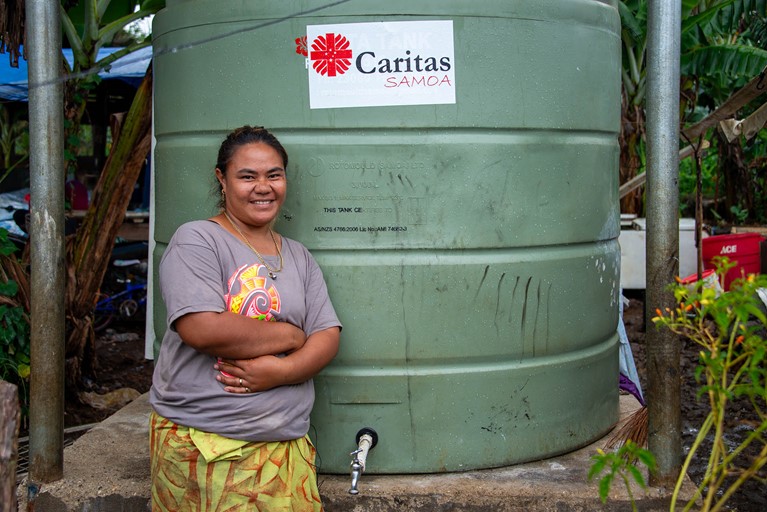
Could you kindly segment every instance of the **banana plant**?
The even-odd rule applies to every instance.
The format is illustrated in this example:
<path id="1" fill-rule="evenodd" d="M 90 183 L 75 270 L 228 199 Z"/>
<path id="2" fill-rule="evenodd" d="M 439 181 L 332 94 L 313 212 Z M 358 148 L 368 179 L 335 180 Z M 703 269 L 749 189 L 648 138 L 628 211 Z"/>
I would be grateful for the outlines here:
<path id="1" fill-rule="evenodd" d="M 713 98 L 721 101 L 729 95 L 734 87 L 741 85 L 755 76 L 760 74 L 767 64 L 767 52 L 760 44 L 759 28 L 764 26 L 764 18 L 767 14 L 767 0 L 730 0 L 715 2 L 701 2 L 701 4 L 715 4 L 699 6 L 684 19 L 682 27 L 681 75 L 703 79 L 706 85 L 714 90 L 724 88 L 725 97 Z"/>
<path id="2" fill-rule="evenodd" d="M 688 112 L 696 110 L 695 94 L 692 85 L 707 77 L 719 77 L 721 89 L 731 90 L 736 81 L 750 79 L 767 65 L 767 52 L 760 48 L 744 29 L 752 26 L 767 15 L 767 0 L 682 0 L 681 55 L 681 73 L 684 79 L 682 87 L 682 105 Z M 645 115 L 644 108 L 647 66 L 646 57 L 648 0 L 622 0 L 619 4 L 622 30 L 621 34 L 623 59 L 622 72 L 623 103 L 622 108 L 620 176 L 622 184 L 634 177 L 640 168 L 643 149 Z M 637 194 L 627 196 L 622 203 L 622 212 L 637 213 L 641 210 L 641 197 Z M 714 87 L 715 83 L 709 83 L 709 87 Z"/>
<path id="3" fill-rule="evenodd" d="M 107 0 L 81 0 L 73 7 L 68 8 L 62 0 L 60 15 L 63 33 L 72 50 L 74 63 L 70 65 L 64 58 L 63 63 L 65 75 L 70 78 L 66 83 L 64 95 L 65 99 L 65 155 L 68 171 L 73 171 L 77 161 L 80 127 L 85 112 L 88 96 L 100 81 L 98 72 L 109 67 L 116 60 L 128 54 L 151 44 L 151 40 L 136 41 L 106 56 L 99 57 L 99 50 L 112 42 L 117 34 L 131 23 L 157 12 L 164 4 L 164 0 L 130 0 L 126 2 Z"/>
<path id="4" fill-rule="evenodd" d="M 93 374 L 96 359 L 95 340 L 92 325 L 93 306 L 106 270 L 117 232 L 122 222 L 136 181 L 150 147 L 152 71 L 150 67 L 145 78 L 135 95 L 130 110 L 122 119 L 119 132 L 115 137 L 108 157 L 94 190 L 89 208 L 75 236 L 67 239 L 67 280 L 65 303 L 68 328 L 66 343 L 66 381 L 68 393 L 77 393 L 83 374 Z M 98 58 L 99 49 L 113 40 L 116 34 L 132 22 L 155 12 L 164 6 L 164 0 L 127 1 L 128 11 L 137 7 L 136 12 L 110 13 L 110 4 L 117 5 L 121 0 L 82 0 L 75 7 L 83 10 L 79 27 L 73 11 L 61 6 L 61 16 L 63 31 L 73 51 L 74 61 L 70 67 L 65 61 L 66 71 L 70 77 L 65 88 L 65 145 L 71 162 L 76 161 L 79 127 L 84 114 L 88 93 L 98 82 L 98 71 L 105 68 L 117 59 L 150 44 L 150 40 L 133 43 L 102 58 Z M 126 0 L 120 7 L 125 8 Z"/>
<path id="5" fill-rule="evenodd" d="M 100 60 L 98 58 L 98 50 L 103 46 L 110 43 L 120 31 L 133 22 L 155 13 L 163 5 L 156 0 L 146 0 L 142 2 L 130 2 L 127 7 L 135 9 L 110 21 L 106 16 L 112 0 L 82 0 L 79 5 L 83 7 L 83 18 L 80 31 L 64 5 L 60 6 L 60 13 L 64 35 L 69 43 L 74 55 L 74 66 L 70 67 L 68 71 L 80 72 L 94 68 L 103 69 L 115 60 L 127 54 L 150 44 L 149 40 L 135 42 Z"/>
<path id="6" fill-rule="evenodd" d="M 0 183 L 5 180 L 14 169 L 25 162 L 29 158 L 28 137 L 28 121 L 20 119 L 20 114 L 12 115 L 4 105 L 0 104 L 0 154 L 2 154 L 2 158 L 4 170 L 0 176 Z"/>
<path id="7" fill-rule="evenodd" d="M 619 139 L 620 149 L 619 167 L 621 184 L 626 183 L 636 176 L 641 165 L 641 158 L 645 129 L 644 101 L 646 88 L 647 0 L 620 1 L 619 10 L 621 21 L 622 63 L 621 79 L 622 84 L 621 127 Z M 621 211 L 628 213 L 639 213 L 641 209 L 641 194 L 634 192 L 621 199 Z"/>
<path id="8" fill-rule="evenodd" d="M 739 89 L 758 76 L 766 85 L 767 52 L 764 47 L 765 34 L 767 30 L 765 19 L 767 0 L 751 0 L 747 2 L 728 0 L 717 8 L 700 11 L 685 20 L 685 25 L 691 28 L 684 32 L 681 72 L 690 79 L 686 82 L 688 94 L 683 90 L 683 97 L 690 100 L 683 111 L 687 114 L 684 121 L 695 123 L 704 115 L 720 106 Z M 732 221 L 736 219 L 734 211 L 746 211 L 755 216 L 764 211 L 764 186 L 749 166 L 751 162 L 765 159 L 764 144 L 750 144 L 746 148 L 741 137 L 728 141 L 719 130 L 714 130 L 709 134 L 717 148 L 717 199 L 723 198 L 718 213 Z M 745 103 L 740 110 L 744 117 L 760 105 Z"/>

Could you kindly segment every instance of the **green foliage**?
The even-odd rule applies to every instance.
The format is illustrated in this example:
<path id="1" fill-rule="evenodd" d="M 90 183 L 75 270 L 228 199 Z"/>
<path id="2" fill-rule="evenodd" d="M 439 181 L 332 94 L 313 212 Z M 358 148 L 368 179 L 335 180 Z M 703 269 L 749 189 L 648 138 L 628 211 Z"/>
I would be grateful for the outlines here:
<path id="1" fill-rule="evenodd" d="M 719 75 L 726 76 L 746 76 L 751 77 L 759 75 L 767 64 L 767 51 L 760 48 L 740 43 L 736 44 L 713 44 L 705 46 L 698 46 L 683 54 L 680 65 L 681 72 L 686 75 L 693 75 L 707 77 Z"/>
<path id="2" fill-rule="evenodd" d="M 746 222 L 767 223 L 767 173 L 765 173 L 765 165 L 767 165 L 767 130 L 763 129 L 751 140 L 746 143 L 743 149 L 743 159 L 746 167 L 743 171 L 743 180 L 738 187 L 739 191 L 751 191 L 746 197 L 751 198 L 750 203 L 742 198 L 738 202 L 748 209 L 749 216 Z"/>
<path id="3" fill-rule="evenodd" d="M 599 495 L 602 503 L 606 503 L 612 483 L 616 476 L 621 478 L 625 486 L 631 502 L 633 511 L 637 510 L 631 487 L 631 479 L 644 490 L 647 486 L 643 474 L 636 464 L 642 464 L 651 472 L 655 471 L 656 464 L 654 456 L 649 451 L 642 448 L 629 439 L 617 451 L 605 452 L 599 449 L 597 455 L 592 456 L 593 463 L 588 474 L 588 479 L 591 480 L 603 474 L 599 481 Z"/>
<path id="4" fill-rule="evenodd" d="M 767 1 L 761 0 L 683 0 L 683 16 L 682 33 L 687 34 L 695 29 L 713 34 L 730 34 L 742 30 L 742 21 L 756 15 L 764 15 L 767 8 Z"/>
<path id="5" fill-rule="evenodd" d="M 0 378 L 17 386 L 19 390 L 19 395 L 23 417 L 27 415 L 29 400 L 28 384 L 31 371 L 30 358 L 29 319 L 24 310 L 15 300 L 18 290 L 18 284 L 11 279 L 0 283 Z M 0 256 L 11 256 L 16 250 L 15 246 L 8 238 L 8 232 L 0 227 Z"/>
<path id="6" fill-rule="evenodd" d="M 767 66 L 767 0 L 683 0 L 680 57 L 682 80 L 680 113 L 683 125 L 695 123 L 715 110 L 728 98 Z M 714 158 L 702 163 L 704 197 L 722 199 L 726 205 L 741 204 L 750 214 L 748 221 L 765 221 L 767 216 L 767 185 L 764 171 L 767 148 L 764 144 L 746 148 L 740 161 L 736 154 L 731 160 L 718 162 Z M 621 0 L 618 5 L 622 28 L 622 81 L 626 104 L 631 108 L 624 108 L 623 126 L 638 127 L 641 137 L 644 118 L 643 106 L 646 92 L 647 63 L 646 58 L 647 38 L 648 0 Z M 627 169 L 637 160 L 626 155 L 638 157 L 642 146 L 632 139 L 631 132 L 625 135 L 621 148 L 621 176 L 627 178 L 641 172 L 641 169 Z M 680 170 L 680 204 L 694 192 L 696 180 L 689 163 L 683 163 Z M 745 108 L 738 114 L 738 118 L 745 118 L 749 109 Z M 716 182 L 724 184 L 719 191 L 715 187 Z M 717 212 L 729 217 L 729 210 Z M 709 152 L 715 155 L 717 150 L 713 149 Z"/>
<path id="7" fill-rule="evenodd" d="M 29 336 L 29 325 L 26 319 L 22 308 L 0 304 L 0 379 L 19 385 L 21 380 L 26 381 L 30 375 Z M 9 284 L 16 284 L 12 282 L 0 286 L 0 295 L 13 297 L 17 291 L 15 286 L 5 286 Z"/>
<path id="8" fill-rule="evenodd" d="M 741 77 L 758 75 L 767 63 L 767 53 L 747 37 L 743 37 L 743 29 L 756 23 L 767 15 L 767 0 L 684 0 L 682 4 L 681 51 L 681 70 L 683 75 Z M 648 0 L 623 0 L 618 4 L 622 27 L 623 59 L 623 85 L 633 105 L 640 105 L 644 99 L 646 67 L 645 54 L 647 42 Z"/>
<path id="9" fill-rule="evenodd" d="M 164 1 L 148 0 L 141 2 L 133 0 L 81 0 L 73 4 L 63 1 L 60 13 L 63 33 L 73 53 L 74 63 L 70 68 L 68 61 L 63 61 L 67 72 L 75 77 L 67 81 L 65 89 L 65 160 L 68 172 L 74 172 L 81 145 L 80 128 L 89 94 L 99 83 L 98 70 L 107 69 L 115 60 L 152 43 L 148 37 L 140 41 L 129 41 L 127 45 L 110 54 L 99 59 L 98 53 L 100 48 L 112 43 L 133 22 L 153 14 L 164 5 Z"/>
<path id="10" fill-rule="evenodd" d="M 647 41 L 646 29 L 647 25 L 647 2 L 643 0 L 620 1 L 619 6 L 622 28 L 621 36 L 622 42 L 622 84 L 631 105 L 641 105 L 644 100 L 646 85 L 646 73 L 645 53 Z"/>
<path id="11" fill-rule="evenodd" d="M 717 153 L 708 150 L 701 158 L 701 166 L 700 170 L 702 179 L 702 191 L 704 196 L 713 196 L 715 192 L 717 171 Z M 680 161 L 679 170 L 679 192 L 681 197 L 692 196 L 696 193 L 696 188 L 697 178 L 695 172 L 693 156 Z"/>
<path id="12" fill-rule="evenodd" d="M 4 170 L 0 178 L 0 183 L 17 167 L 28 159 L 29 153 L 29 143 L 28 122 L 21 118 L 19 111 L 13 116 L 5 105 L 0 104 L 0 152 L 2 159 Z"/>
<path id="13" fill-rule="evenodd" d="M 733 215 L 736 224 L 744 224 L 748 217 L 749 213 L 747 209 L 743 208 L 739 205 L 734 205 L 729 209 Z"/>
<path id="14" fill-rule="evenodd" d="M 698 499 L 703 498 L 702 511 L 721 510 L 729 498 L 747 481 L 754 478 L 761 479 L 759 471 L 767 462 L 767 407 L 767 343 L 763 337 L 767 322 L 758 294 L 760 289 L 767 289 L 767 276 L 750 275 L 733 281 L 728 292 L 721 293 L 699 282 L 691 289 L 680 284 L 671 287 L 679 305 L 675 310 L 657 311 L 653 322 L 678 334 L 700 346 L 700 361 L 695 373 L 700 385 L 699 393 L 708 399 L 710 410 L 685 460 L 672 500 L 671 509 L 675 511 L 675 506 L 682 483 L 691 462 L 707 438 L 712 440 L 711 454 L 707 454 L 708 467 L 694 497 L 685 506 L 684 511 L 692 509 Z M 751 405 L 748 417 L 752 415 L 758 419 L 744 439 L 736 441 L 733 433 L 728 431 L 725 420 L 728 404 L 736 399 Z M 714 258 L 720 280 L 733 265 L 727 258 Z"/>
<path id="15" fill-rule="evenodd" d="M 767 47 L 767 20 L 764 18 L 759 18 L 748 28 L 748 32 L 745 35 L 755 42 L 754 44 L 762 48 Z"/>
<path id="16" fill-rule="evenodd" d="M 129 1 L 127 6 L 117 0 L 82 0 L 75 5 L 76 9 L 61 10 L 61 19 L 63 32 L 73 52 L 75 66 L 69 71 L 88 71 L 94 68 L 106 68 L 114 61 L 125 55 L 150 44 L 149 40 L 133 43 L 99 60 L 98 49 L 112 42 L 116 35 L 133 22 L 154 13 L 163 6 L 165 2 L 151 1 L 139 2 Z M 92 73 L 77 81 L 92 80 Z M 139 10 L 133 11 L 135 5 L 139 6 Z"/>

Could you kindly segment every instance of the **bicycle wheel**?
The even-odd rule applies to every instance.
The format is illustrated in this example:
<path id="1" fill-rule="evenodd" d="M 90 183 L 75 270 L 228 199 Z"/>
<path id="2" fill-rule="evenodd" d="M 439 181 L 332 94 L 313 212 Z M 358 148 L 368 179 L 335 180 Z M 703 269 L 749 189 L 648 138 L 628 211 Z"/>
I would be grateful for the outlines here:
<path id="1" fill-rule="evenodd" d="M 139 307 L 137 302 L 132 299 L 127 299 L 120 304 L 119 309 L 121 317 L 126 319 L 134 316 L 138 310 Z"/>
<path id="2" fill-rule="evenodd" d="M 95 332 L 103 331 L 112 322 L 114 315 L 114 311 L 111 309 L 111 305 L 107 302 L 103 304 L 101 303 L 109 299 L 109 296 L 103 293 L 98 293 L 97 296 L 96 306 L 93 313 L 93 327 Z"/>

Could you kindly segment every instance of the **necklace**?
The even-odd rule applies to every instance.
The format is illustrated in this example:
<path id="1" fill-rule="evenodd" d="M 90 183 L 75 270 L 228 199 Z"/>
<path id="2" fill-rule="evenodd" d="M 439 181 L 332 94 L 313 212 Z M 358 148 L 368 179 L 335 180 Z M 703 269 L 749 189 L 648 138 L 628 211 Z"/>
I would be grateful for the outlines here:
<path id="1" fill-rule="evenodd" d="M 223 212 L 228 221 L 241 237 L 245 243 L 256 255 L 262 264 L 267 268 L 269 277 L 275 281 L 277 277 L 276 273 L 281 271 L 283 268 L 283 257 L 272 230 L 268 229 L 279 258 L 279 268 L 272 268 L 265 260 L 262 256 L 250 243 L 244 234 L 232 220 L 225 209 Z"/>

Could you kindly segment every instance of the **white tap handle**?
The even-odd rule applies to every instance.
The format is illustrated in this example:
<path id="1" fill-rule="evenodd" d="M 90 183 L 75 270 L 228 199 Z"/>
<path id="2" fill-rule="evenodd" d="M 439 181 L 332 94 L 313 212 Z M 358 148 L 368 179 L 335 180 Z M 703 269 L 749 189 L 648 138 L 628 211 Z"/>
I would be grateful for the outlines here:
<path id="1" fill-rule="evenodd" d="M 357 455 L 357 460 L 361 466 L 361 470 L 364 472 L 365 468 L 366 458 L 371 447 L 373 443 L 372 435 L 367 434 L 363 434 L 360 438 L 358 446 L 359 446 L 359 452 Z"/>

